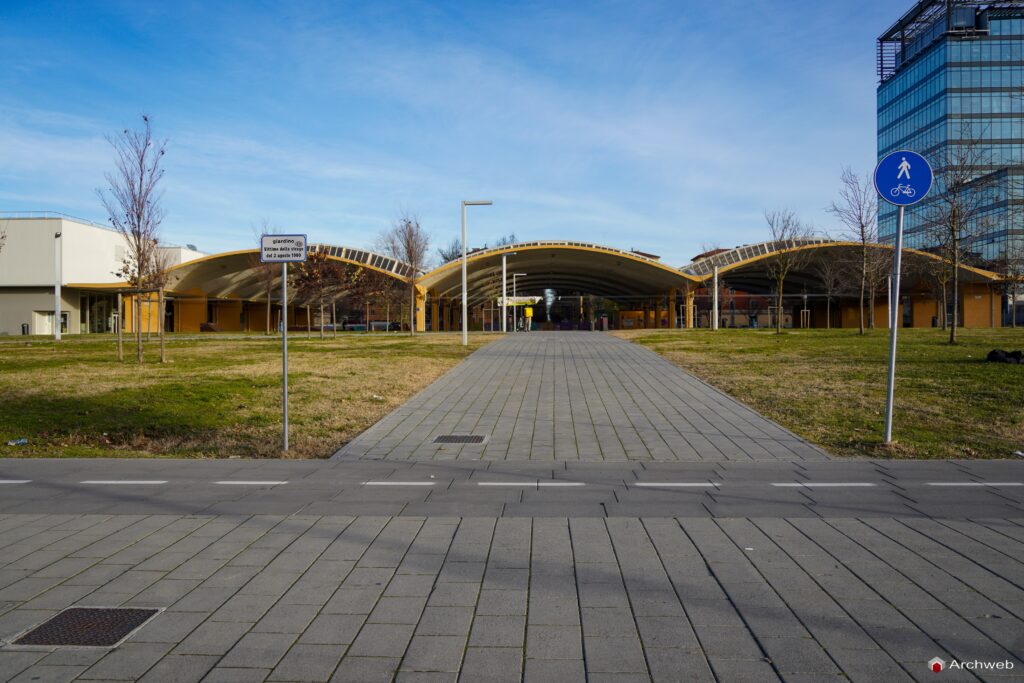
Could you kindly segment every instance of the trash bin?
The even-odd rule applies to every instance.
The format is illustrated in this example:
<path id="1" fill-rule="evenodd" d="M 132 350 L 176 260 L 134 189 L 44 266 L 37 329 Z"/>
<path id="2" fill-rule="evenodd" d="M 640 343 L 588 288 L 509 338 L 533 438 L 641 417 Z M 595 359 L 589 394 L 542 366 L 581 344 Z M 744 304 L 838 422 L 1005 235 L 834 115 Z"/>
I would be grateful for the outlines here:
<path id="1" fill-rule="evenodd" d="M 27 323 L 23 323 L 21 326 L 21 333 L 24 337 L 25 336 L 29 335 L 30 325 Z"/>

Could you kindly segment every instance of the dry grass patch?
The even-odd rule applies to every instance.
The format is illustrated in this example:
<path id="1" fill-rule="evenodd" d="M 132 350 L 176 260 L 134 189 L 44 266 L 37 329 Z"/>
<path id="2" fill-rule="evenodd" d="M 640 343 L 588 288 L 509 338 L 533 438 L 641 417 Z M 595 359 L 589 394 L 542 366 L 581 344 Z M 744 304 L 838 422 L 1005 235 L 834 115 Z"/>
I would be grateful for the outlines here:
<path id="1" fill-rule="evenodd" d="M 281 370 L 279 338 L 212 335 L 169 340 L 167 364 L 156 363 L 155 343 L 147 348 L 147 364 L 118 363 L 113 340 L 108 337 L 71 337 L 58 344 L 44 339 L 0 341 L 0 453 L 9 456 L 75 456 L 280 457 Z M 329 455 L 494 337 L 472 334 L 467 352 L 456 335 L 347 334 L 323 340 L 292 337 L 289 346 L 289 403 L 291 424 L 289 457 L 314 458 Z M 28 446 L 8 447 L 5 442 L 22 437 L 30 439 Z"/>
<path id="2" fill-rule="evenodd" d="M 804 437 L 837 454 L 911 458 L 969 457 L 1002 459 L 1024 450 L 1024 366 L 983 362 L 992 348 L 1018 349 L 1024 346 L 1024 330 L 1000 329 L 962 330 L 960 344 L 949 346 L 942 331 L 927 329 L 900 330 L 894 437 L 898 442 L 893 448 L 882 448 L 888 343 L 888 330 L 874 330 L 861 337 L 856 330 L 789 330 L 780 336 L 771 331 L 744 330 L 634 331 L 614 333 L 648 347 Z"/>

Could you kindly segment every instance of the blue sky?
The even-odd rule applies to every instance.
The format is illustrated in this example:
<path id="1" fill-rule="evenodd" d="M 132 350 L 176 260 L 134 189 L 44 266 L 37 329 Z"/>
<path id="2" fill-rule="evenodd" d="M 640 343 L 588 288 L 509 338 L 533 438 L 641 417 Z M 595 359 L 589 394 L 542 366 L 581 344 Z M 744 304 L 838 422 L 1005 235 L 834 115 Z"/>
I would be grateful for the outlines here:
<path id="1" fill-rule="evenodd" d="M 513 231 L 521 239 L 571 239 L 653 252 L 680 266 L 707 245 L 732 246 L 767 238 L 762 211 L 788 206 L 825 233 L 836 227 L 825 209 L 836 193 L 843 164 L 868 172 L 875 159 L 875 37 L 912 3 L 877 0 L 690 0 L 602 2 L 144 2 L 76 3 L 4 0 L 0 5 L 0 210 L 53 210 L 95 220 L 106 219 L 94 193 L 113 161 L 105 136 L 138 124 L 141 111 L 152 115 L 157 135 L 167 138 L 164 239 L 210 251 L 248 247 L 260 221 L 307 232 L 312 240 L 365 247 L 404 210 L 417 214 L 438 245 L 457 235 L 460 199 L 493 198 L 495 206 L 473 210 L 470 223 L 473 246 Z"/>

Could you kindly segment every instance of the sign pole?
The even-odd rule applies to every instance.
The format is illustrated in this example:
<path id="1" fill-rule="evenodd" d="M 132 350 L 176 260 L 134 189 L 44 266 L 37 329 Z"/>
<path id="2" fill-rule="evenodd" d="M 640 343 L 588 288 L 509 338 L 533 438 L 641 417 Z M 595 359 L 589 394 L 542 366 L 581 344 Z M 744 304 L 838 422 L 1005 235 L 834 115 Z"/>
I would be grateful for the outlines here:
<path id="1" fill-rule="evenodd" d="M 892 440 L 893 409 L 895 376 L 895 370 L 900 293 L 901 263 L 905 206 L 899 206 L 896 242 L 893 265 L 892 288 L 890 299 L 890 339 L 889 348 L 884 440 L 885 445 L 891 444 Z"/>
<path id="2" fill-rule="evenodd" d="M 875 189 L 883 200 L 898 207 L 897 229 L 892 273 L 890 278 L 888 307 L 890 332 L 883 444 L 890 445 L 892 441 L 896 357 L 898 328 L 901 321 L 899 313 L 901 268 L 904 229 L 905 207 L 919 203 L 930 193 L 934 178 L 934 173 L 927 159 L 918 153 L 908 150 L 898 150 L 889 153 L 878 162 L 873 177 Z"/>
<path id="3" fill-rule="evenodd" d="M 282 266 L 282 358 L 283 362 L 282 366 L 283 430 L 283 451 L 289 451 L 288 433 L 288 353 L 287 334 L 288 330 L 287 313 L 287 279 L 288 263 L 283 261 Z"/>

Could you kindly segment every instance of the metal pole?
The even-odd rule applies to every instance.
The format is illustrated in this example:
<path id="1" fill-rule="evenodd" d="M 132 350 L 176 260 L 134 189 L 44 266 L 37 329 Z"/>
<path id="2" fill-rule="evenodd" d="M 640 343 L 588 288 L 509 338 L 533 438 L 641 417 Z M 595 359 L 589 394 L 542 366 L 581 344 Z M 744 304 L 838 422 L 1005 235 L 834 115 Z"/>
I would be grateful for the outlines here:
<path id="1" fill-rule="evenodd" d="M 289 447 L 288 438 L 288 357 L 287 334 L 287 262 L 282 262 L 282 339 L 283 382 L 282 386 L 283 408 L 283 450 L 287 452 Z"/>
<path id="2" fill-rule="evenodd" d="M 718 273 L 718 266 L 715 266 L 713 273 L 713 285 L 714 289 L 713 294 L 713 309 L 711 329 L 716 331 L 718 328 L 718 316 L 719 318 L 718 309 L 719 304 L 718 293 L 719 288 Z"/>
<path id="3" fill-rule="evenodd" d="M 61 282 L 62 278 L 61 247 L 61 231 L 54 234 L 55 240 L 55 273 L 54 296 L 55 302 L 54 325 L 54 338 L 57 342 L 61 340 Z"/>
<path id="4" fill-rule="evenodd" d="M 506 281 L 507 271 L 506 254 L 502 253 L 502 281 L 501 328 L 502 333 L 507 333 L 507 279 Z"/>
<path id="5" fill-rule="evenodd" d="M 893 301 L 892 278 L 891 274 L 887 279 L 887 314 L 890 330 L 893 326 Z"/>
<path id="6" fill-rule="evenodd" d="M 467 294 L 467 241 L 466 218 L 466 202 L 461 202 L 461 225 L 462 259 L 461 269 L 462 291 L 461 311 L 462 317 L 461 325 L 462 331 L 462 346 L 468 346 L 468 329 L 467 325 L 468 317 Z"/>
<path id="7" fill-rule="evenodd" d="M 513 311 L 514 318 L 513 321 L 513 331 L 518 331 L 518 307 L 514 302 Z M 517 301 L 516 286 L 516 279 L 517 275 L 513 273 L 513 298 L 515 303 Z"/>
<path id="8" fill-rule="evenodd" d="M 898 325 L 895 324 L 898 310 L 898 306 L 894 305 L 894 301 L 898 302 L 900 289 L 901 260 L 903 237 L 904 215 L 904 206 L 899 206 L 898 221 L 893 270 L 890 320 L 890 336 L 885 421 L 884 444 L 890 444 L 892 440 L 893 404 L 894 398 L 895 370 Z"/>

